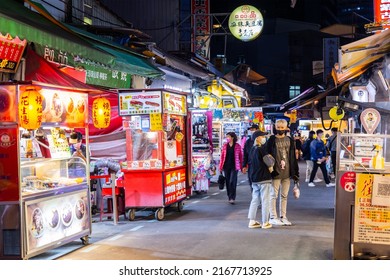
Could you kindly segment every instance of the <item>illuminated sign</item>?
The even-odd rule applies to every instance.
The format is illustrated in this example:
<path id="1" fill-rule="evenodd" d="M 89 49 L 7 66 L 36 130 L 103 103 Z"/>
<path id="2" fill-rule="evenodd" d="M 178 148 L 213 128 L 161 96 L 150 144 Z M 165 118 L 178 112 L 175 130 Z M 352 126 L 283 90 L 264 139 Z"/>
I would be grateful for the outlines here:
<path id="1" fill-rule="evenodd" d="M 250 41 L 255 39 L 259 36 L 263 29 L 264 22 L 263 17 L 259 10 L 252 6 L 248 5 L 244 5 L 235 9 L 231 14 L 229 18 L 229 28 L 233 36 L 240 40 L 245 41 Z"/>
<path id="2" fill-rule="evenodd" d="M 390 28 L 390 0 L 374 0 L 374 15 L 375 23 L 380 23 L 381 27 L 382 25 L 383 30 L 388 29 Z"/>
<path id="3" fill-rule="evenodd" d="M 18 37 L 13 38 L 7 33 L 4 37 L 0 32 L 0 72 L 8 72 L 12 73 L 16 72 L 18 66 L 23 54 L 25 48 L 27 44 L 26 40 L 21 41 Z"/>

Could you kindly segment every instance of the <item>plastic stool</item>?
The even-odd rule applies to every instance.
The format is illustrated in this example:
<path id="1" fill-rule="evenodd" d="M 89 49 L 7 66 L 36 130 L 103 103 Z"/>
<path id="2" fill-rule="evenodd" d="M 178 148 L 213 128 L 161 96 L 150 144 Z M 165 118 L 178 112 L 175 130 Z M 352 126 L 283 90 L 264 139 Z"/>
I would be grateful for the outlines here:
<path id="1" fill-rule="evenodd" d="M 101 222 L 103 217 L 107 217 L 111 218 L 113 215 L 113 209 L 112 192 L 110 188 L 105 188 L 108 190 L 102 192 L 102 197 L 100 203 L 100 220 Z M 119 220 L 119 215 L 124 215 L 125 220 L 126 218 L 124 189 L 122 188 L 116 188 L 117 210 L 117 219 Z M 104 208 L 104 204 L 105 200 L 107 203 L 107 210 L 105 213 Z"/>

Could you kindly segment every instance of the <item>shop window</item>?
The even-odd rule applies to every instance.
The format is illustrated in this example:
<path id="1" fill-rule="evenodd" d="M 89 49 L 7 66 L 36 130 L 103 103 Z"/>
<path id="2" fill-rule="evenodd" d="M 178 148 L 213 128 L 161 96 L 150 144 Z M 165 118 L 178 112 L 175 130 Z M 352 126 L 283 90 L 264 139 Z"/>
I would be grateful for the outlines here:
<path id="1" fill-rule="evenodd" d="M 92 7 L 92 1 L 90 0 L 84 0 L 83 7 L 83 14 L 84 12 L 83 20 L 84 24 L 88 25 L 92 25 Z"/>
<path id="2" fill-rule="evenodd" d="M 290 86 L 289 89 L 289 97 L 290 99 L 295 97 L 299 95 L 301 93 L 301 89 L 299 85 L 294 85 L 296 86 Z"/>

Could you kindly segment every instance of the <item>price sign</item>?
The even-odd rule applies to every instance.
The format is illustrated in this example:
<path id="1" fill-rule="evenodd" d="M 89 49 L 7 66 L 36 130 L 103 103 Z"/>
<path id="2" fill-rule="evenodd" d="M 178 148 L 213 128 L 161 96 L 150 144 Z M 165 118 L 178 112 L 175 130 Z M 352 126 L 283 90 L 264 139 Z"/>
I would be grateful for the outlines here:
<path id="1" fill-rule="evenodd" d="M 150 116 L 150 130 L 155 131 L 162 130 L 162 121 L 161 114 L 159 113 L 151 113 Z"/>

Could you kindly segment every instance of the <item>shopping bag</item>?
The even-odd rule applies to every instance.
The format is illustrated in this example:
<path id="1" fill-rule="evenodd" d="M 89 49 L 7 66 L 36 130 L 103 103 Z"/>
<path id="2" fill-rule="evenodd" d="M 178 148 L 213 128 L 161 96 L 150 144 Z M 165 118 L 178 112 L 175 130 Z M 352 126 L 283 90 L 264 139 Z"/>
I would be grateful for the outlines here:
<path id="1" fill-rule="evenodd" d="M 218 182 L 217 180 L 219 187 L 219 189 L 222 190 L 224 189 L 224 187 L 226 179 L 222 173 L 221 173 L 218 178 Z"/>
<path id="2" fill-rule="evenodd" d="M 295 182 L 294 185 L 293 190 L 293 194 L 295 199 L 299 199 L 300 195 L 300 191 L 299 182 Z"/>

